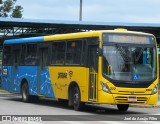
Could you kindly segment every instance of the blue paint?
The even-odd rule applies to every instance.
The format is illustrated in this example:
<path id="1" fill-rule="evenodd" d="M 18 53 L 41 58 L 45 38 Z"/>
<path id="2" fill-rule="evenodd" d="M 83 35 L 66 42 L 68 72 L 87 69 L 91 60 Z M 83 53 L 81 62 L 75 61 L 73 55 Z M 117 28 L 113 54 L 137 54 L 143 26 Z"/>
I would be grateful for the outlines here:
<path id="1" fill-rule="evenodd" d="M 3 66 L 2 71 L 4 67 L 6 70 L 7 68 L 7 75 L 6 76 L 2 76 L 2 89 L 9 91 L 7 92 L 12 92 L 13 88 L 12 76 L 12 72 L 11 74 L 12 70 L 13 67 L 11 66 Z"/>
<path id="2" fill-rule="evenodd" d="M 44 42 L 44 38 L 42 35 L 41 37 L 36 37 L 26 38 L 14 39 L 6 40 L 5 39 L 4 44 L 14 44 L 23 43 L 27 43 L 40 42 Z"/>
<path id="3" fill-rule="evenodd" d="M 55 97 L 50 78 L 48 67 L 46 67 L 44 71 L 40 71 L 39 69 L 39 67 L 37 66 L 18 66 L 17 71 L 15 68 L 11 66 L 3 66 L 3 68 L 7 68 L 8 72 L 7 76 L 2 76 L 2 88 L 10 92 L 19 93 L 21 92 L 21 85 L 22 79 L 26 79 L 29 85 L 29 94 L 32 95 L 36 95 L 41 94 L 48 97 Z M 40 79 L 40 84 L 38 83 L 38 79 Z M 38 89 L 38 84 L 40 88 L 40 90 L 38 90 Z M 41 72 L 39 74 L 38 71 L 39 71 Z"/>
<path id="4" fill-rule="evenodd" d="M 48 97 L 54 97 L 54 94 L 52 88 L 52 84 L 51 83 L 49 71 L 47 67 L 43 70 L 40 70 L 40 94 L 42 94 Z"/>

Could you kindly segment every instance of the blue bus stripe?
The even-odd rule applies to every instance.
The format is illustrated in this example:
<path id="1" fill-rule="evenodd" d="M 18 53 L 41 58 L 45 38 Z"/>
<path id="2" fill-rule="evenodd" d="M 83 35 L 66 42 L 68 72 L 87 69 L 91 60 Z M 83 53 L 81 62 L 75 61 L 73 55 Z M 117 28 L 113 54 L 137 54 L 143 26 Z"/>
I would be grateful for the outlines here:
<path id="1" fill-rule="evenodd" d="M 40 42 L 44 42 L 44 36 L 40 37 L 39 37 L 25 38 L 16 39 L 6 40 L 4 42 L 4 44 L 12 44 L 23 43 L 27 43 Z"/>

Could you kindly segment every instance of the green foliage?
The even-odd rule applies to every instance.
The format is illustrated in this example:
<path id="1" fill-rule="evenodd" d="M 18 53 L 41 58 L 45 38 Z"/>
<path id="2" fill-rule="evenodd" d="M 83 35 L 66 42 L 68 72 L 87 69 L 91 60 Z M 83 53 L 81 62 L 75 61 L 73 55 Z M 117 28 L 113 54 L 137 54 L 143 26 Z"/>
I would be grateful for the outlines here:
<path id="1" fill-rule="evenodd" d="M 22 18 L 23 7 L 19 5 L 15 5 L 15 4 L 17 0 L 4 0 L 6 1 L 2 1 L 2 5 L 0 5 L 0 17 L 11 17 L 18 18 Z"/>
<path id="2" fill-rule="evenodd" d="M 23 8 L 19 5 L 15 6 L 15 8 L 13 10 L 13 12 L 11 16 L 15 18 L 22 18 L 22 14 Z"/>

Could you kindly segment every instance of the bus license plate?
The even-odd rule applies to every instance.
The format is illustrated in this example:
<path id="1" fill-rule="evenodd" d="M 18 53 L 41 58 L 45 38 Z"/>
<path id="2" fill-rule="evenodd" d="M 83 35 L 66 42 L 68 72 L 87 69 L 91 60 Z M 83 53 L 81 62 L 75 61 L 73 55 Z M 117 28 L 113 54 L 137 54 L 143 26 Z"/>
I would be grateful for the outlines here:
<path id="1" fill-rule="evenodd" d="M 128 97 L 128 101 L 133 102 L 137 101 L 137 97 L 135 97 L 131 96 L 133 97 Z"/>

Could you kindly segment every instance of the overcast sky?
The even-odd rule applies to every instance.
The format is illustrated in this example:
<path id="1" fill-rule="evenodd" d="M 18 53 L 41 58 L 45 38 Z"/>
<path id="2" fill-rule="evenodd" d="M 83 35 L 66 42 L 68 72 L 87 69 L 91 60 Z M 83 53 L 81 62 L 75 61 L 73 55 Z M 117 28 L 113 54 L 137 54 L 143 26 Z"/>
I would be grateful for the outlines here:
<path id="1" fill-rule="evenodd" d="M 88 21 L 109 22 L 133 22 L 142 23 L 140 22 L 147 23 L 160 23 L 160 0 L 83 0 L 83 15 L 82 20 L 84 21 Z M 17 0 L 17 4 L 22 5 L 24 9 L 23 14 L 23 18 L 34 19 L 39 19 L 58 20 L 65 20 L 78 21 L 79 19 L 79 6 L 80 0 Z"/>

